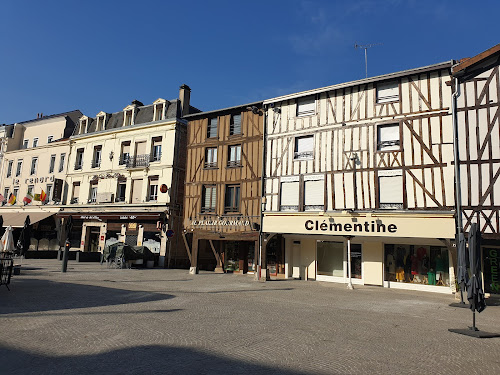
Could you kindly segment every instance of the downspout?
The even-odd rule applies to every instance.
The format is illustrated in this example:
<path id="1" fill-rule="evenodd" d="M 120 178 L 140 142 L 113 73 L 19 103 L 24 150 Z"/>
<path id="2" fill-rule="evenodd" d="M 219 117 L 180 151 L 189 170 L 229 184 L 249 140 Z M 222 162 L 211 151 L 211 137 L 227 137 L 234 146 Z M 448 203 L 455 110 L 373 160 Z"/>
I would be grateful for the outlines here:
<path id="1" fill-rule="evenodd" d="M 265 197 L 265 182 L 266 168 L 265 170 L 266 162 L 266 149 L 267 151 L 266 142 L 267 116 L 267 106 L 263 106 L 264 113 L 263 124 L 263 151 L 262 155 L 261 178 L 261 191 L 260 214 L 259 242 L 259 255 L 258 260 L 257 271 L 258 271 L 256 280 L 260 280 L 261 276 L 262 258 L 263 232 L 262 230 L 263 226 L 263 216 L 265 205 L 264 201 Z"/>

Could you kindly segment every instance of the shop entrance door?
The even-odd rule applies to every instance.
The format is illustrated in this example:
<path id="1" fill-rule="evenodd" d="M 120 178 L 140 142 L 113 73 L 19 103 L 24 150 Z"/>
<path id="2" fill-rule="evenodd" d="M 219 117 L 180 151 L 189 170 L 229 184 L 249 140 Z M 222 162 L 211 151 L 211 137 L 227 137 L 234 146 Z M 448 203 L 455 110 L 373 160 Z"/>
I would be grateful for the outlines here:
<path id="1" fill-rule="evenodd" d="M 361 244 L 351 244 L 351 277 L 354 279 L 362 279 L 362 248 Z"/>
<path id="2" fill-rule="evenodd" d="M 87 227 L 87 234 L 86 238 L 87 240 L 85 244 L 85 251 L 90 252 L 97 252 L 101 249 L 99 249 L 99 244 L 100 228 L 98 227 Z"/>

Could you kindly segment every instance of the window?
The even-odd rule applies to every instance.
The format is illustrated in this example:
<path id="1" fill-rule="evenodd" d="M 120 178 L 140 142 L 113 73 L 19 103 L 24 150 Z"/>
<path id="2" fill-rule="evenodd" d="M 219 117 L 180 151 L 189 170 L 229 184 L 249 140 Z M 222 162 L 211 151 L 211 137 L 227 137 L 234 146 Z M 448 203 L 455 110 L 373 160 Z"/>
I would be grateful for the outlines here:
<path id="1" fill-rule="evenodd" d="M 52 189 L 53 185 L 51 184 L 47 184 L 46 187 L 46 202 L 50 202 L 52 199 L 51 200 Z"/>
<path id="2" fill-rule="evenodd" d="M 8 162 L 7 173 L 6 178 L 11 177 L 12 174 L 13 160 L 9 160 Z"/>
<path id="3" fill-rule="evenodd" d="M 16 197 L 16 201 L 19 196 L 19 187 L 14 187 L 13 192 L 14 197 Z"/>
<path id="4" fill-rule="evenodd" d="M 159 103 L 161 104 L 156 104 L 154 107 L 154 116 L 153 121 L 158 121 L 163 119 L 164 117 L 164 110 L 165 106 L 164 103 Z"/>
<path id="5" fill-rule="evenodd" d="M 208 119 L 207 138 L 210 138 L 217 137 L 217 129 L 218 121 L 216 116 L 215 118 Z"/>
<path id="6" fill-rule="evenodd" d="M 239 212 L 240 198 L 240 186 L 238 185 L 228 185 L 226 186 L 225 197 L 225 213 L 238 212 Z"/>
<path id="7" fill-rule="evenodd" d="M 216 168 L 217 166 L 217 148 L 215 147 L 207 147 L 205 151 L 205 168 Z"/>
<path id="8" fill-rule="evenodd" d="M 32 144 L 33 146 L 31 147 L 37 147 L 38 145 L 38 140 L 39 140 L 38 138 L 34 138 L 33 140 L 33 144 Z"/>
<path id="9" fill-rule="evenodd" d="M 101 131 L 104 130 L 104 120 L 105 120 L 104 116 L 101 116 L 97 117 L 97 131 Z"/>
<path id="10" fill-rule="evenodd" d="M 50 134 L 47 138 L 47 143 L 49 143 L 53 142 L 53 138 L 55 138 L 51 135 Z"/>
<path id="11" fill-rule="evenodd" d="M 25 139 L 23 140 L 23 144 L 22 148 L 24 149 L 27 149 L 28 148 L 29 140 L 30 139 Z"/>
<path id="12" fill-rule="evenodd" d="M 162 141 L 162 137 L 156 137 L 152 139 L 152 150 L 151 161 L 160 161 L 161 159 Z"/>
<path id="13" fill-rule="evenodd" d="M 143 201 L 142 192 L 142 186 L 143 182 L 142 179 L 135 179 L 133 180 L 132 181 L 132 203 L 140 203 Z"/>
<path id="14" fill-rule="evenodd" d="M 395 102 L 399 101 L 399 86 L 397 81 L 390 81 L 388 82 L 384 82 L 377 84 L 377 103 L 384 103 Z"/>
<path id="15" fill-rule="evenodd" d="M 33 156 L 31 164 L 30 175 L 35 175 L 37 171 L 38 158 Z"/>
<path id="16" fill-rule="evenodd" d="M 402 170 L 383 170 L 378 172 L 378 177 L 379 181 L 378 185 L 379 191 L 379 209 L 403 209 L 403 181 Z"/>
<path id="17" fill-rule="evenodd" d="M 297 116 L 299 116 L 314 115 L 316 111 L 315 98 L 313 97 L 307 97 L 305 98 L 299 98 L 297 101 Z"/>
<path id="18" fill-rule="evenodd" d="M 49 167 L 49 173 L 53 173 L 54 171 L 56 159 L 56 155 L 51 155 Z"/>
<path id="19" fill-rule="evenodd" d="M 91 203 L 96 203 L 97 199 L 97 191 L 98 187 L 97 183 L 92 183 L 90 186 L 89 198 L 88 202 Z"/>
<path id="20" fill-rule="evenodd" d="M 216 200 L 216 186 L 212 185 L 205 185 L 202 189 L 202 203 L 201 212 L 215 212 Z"/>
<path id="21" fill-rule="evenodd" d="M 305 175 L 304 178 L 304 211 L 323 211 L 325 206 L 324 191 L 324 175 Z"/>
<path id="22" fill-rule="evenodd" d="M 29 204 L 32 203 L 33 197 L 34 185 L 29 185 L 27 189 L 26 199 L 27 198 L 31 199 L 31 201 L 23 200 L 25 204 Z"/>
<path id="23" fill-rule="evenodd" d="M 83 166 L 83 162 L 84 150 L 85 149 L 81 148 L 77 150 L 76 157 L 75 166 L 75 170 L 81 170 Z"/>
<path id="24" fill-rule="evenodd" d="M 127 126 L 132 125 L 132 119 L 133 111 L 131 110 L 127 110 L 126 112 L 125 110 L 124 121 L 124 126 Z"/>
<path id="25" fill-rule="evenodd" d="M 119 165 L 122 165 L 127 164 L 130 158 L 130 146 L 131 142 L 129 141 L 125 142 L 123 142 L 121 146 L 121 153 L 119 163 Z"/>
<path id="26" fill-rule="evenodd" d="M 313 152 L 314 138 L 311 134 L 310 136 L 295 137 L 295 147 L 294 158 L 295 160 L 312 159 L 313 157 Z"/>
<path id="27" fill-rule="evenodd" d="M 378 136 L 377 151 L 383 151 L 400 150 L 400 131 L 399 124 L 392 124 L 388 125 L 379 125 L 377 128 Z"/>
<path id="28" fill-rule="evenodd" d="M 16 176 L 17 177 L 21 175 L 22 167 L 22 163 L 23 163 L 22 159 L 20 159 L 17 161 Z"/>
<path id="29" fill-rule="evenodd" d="M 228 147 L 228 167 L 232 167 L 241 166 L 241 145 L 233 145 Z"/>
<path id="30" fill-rule="evenodd" d="M 65 157 L 66 156 L 65 153 L 62 153 L 60 156 L 60 160 L 59 167 L 58 171 L 61 172 L 63 172 L 64 169 Z"/>
<path id="31" fill-rule="evenodd" d="M 80 119 L 80 129 L 79 134 L 83 134 L 87 132 L 87 128 L 88 120 L 86 117 Z"/>
<path id="32" fill-rule="evenodd" d="M 318 275 L 332 276 L 339 277 L 344 277 L 344 245 L 342 242 L 322 241 L 317 241 L 317 271 Z"/>
<path id="33" fill-rule="evenodd" d="M 151 177 L 149 180 L 148 199 L 150 201 L 157 201 L 158 195 L 158 177 Z"/>
<path id="34" fill-rule="evenodd" d="M 6 203 L 6 202 L 9 198 L 9 193 L 10 189 L 9 188 L 5 188 L 4 191 L 4 200 L 0 203 L 2 203 L 2 205 Z"/>
<path id="35" fill-rule="evenodd" d="M 73 203 L 78 203 L 79 196 L 80 194 L 79 189 L 80 191 L 80 182 L 74 182 L 73 185 L 72 198 L 70 203 L 75 204 Z"/>
<path id="36" fill-rule="evenodd" d="M 117 190 L 116 197 L 116 202 L 123 202 L 125 201 L 126 193 L 126 180 L 118 180 Z"/>
<path id="37" fill-rule="evenodd" d="M 93 157 L 92 168 L 96 168 L 100 167 L 101 161 L 102 150 L 102 146 L 99 145 L 94 147 L 94 153 Z"/>
<path id="38" fill-rule="evenodd" d="M 281 188 L 280 211 L 299 211 L 299 176 L 294 176 L 292 177 L 286 177 L 282 178 Z"/>
<path id="39" fill-rule="evenodd" d="M 230 135 L 236 135 L 241 134 L 241 114 L 236 114 L 238 115 L 231 115 L 230 126 Z"/>

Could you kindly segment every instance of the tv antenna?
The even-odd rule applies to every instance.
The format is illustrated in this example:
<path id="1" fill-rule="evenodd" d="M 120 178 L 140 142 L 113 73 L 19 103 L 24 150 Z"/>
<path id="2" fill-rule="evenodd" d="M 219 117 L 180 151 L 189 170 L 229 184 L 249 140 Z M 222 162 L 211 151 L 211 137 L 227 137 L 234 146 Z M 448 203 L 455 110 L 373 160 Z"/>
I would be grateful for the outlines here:
<path id="1" fill-rule="evenodd" d="M 368 77 L 367 68 L 367 49 L 372 47 L 375 46 L 382 45 L 382 43 L 368 44 L 364 45 L 360 45 L 356 43 L 355 42 L 354 48 L 357 49 L 357 48 L 364 49 L 365 55 L 365 72 L 366 78 Z"/>

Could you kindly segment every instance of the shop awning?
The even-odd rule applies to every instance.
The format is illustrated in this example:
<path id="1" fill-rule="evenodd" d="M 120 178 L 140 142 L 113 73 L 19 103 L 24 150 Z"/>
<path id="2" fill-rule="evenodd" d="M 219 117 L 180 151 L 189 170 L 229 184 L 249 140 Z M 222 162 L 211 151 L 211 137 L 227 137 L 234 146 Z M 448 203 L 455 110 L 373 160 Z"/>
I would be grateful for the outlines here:
<path id="1" fill-rule="evenodd" d="M 55 214 L 57 212 L 49 212 L 43 211 L 45 212 L 10 212 L 6 213 L 1 211 L 0 214 L 3 219 L 3 227 L 11 226 L 14 228 L 19 228 L 23 227 L 27 216 L 29 215 L 31 224 L 37 223 L 42 220 Z"/>

